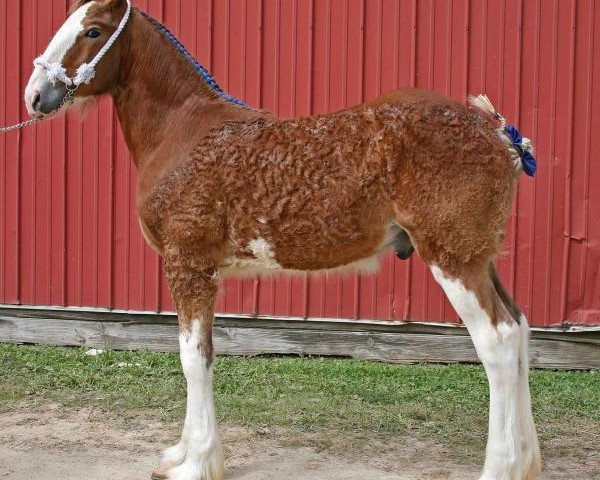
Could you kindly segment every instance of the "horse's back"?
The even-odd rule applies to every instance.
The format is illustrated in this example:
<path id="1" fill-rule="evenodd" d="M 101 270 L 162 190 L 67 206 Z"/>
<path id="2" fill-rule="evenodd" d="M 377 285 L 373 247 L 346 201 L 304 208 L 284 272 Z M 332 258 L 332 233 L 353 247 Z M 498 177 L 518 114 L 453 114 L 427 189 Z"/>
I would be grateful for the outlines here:
<path id="1" fill-rule="evenodd" d="M 462 106 L 463 105 L 440 93 L 434 91 L 410 87 L 412 88 L 405 88 L 389 92 L 381 95 L 356 106 L 357 107 L 365 107 L 376 108 L 385 105 L 394 105 L 399 106 L 414 103 L 433 105 Z"/>

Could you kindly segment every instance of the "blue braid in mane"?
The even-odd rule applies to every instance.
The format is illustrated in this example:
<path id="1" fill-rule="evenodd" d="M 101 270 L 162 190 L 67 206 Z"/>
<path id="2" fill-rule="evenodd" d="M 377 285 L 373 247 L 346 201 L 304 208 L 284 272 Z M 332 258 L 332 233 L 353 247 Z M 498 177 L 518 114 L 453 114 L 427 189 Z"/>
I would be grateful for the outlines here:
<path id="1" fill-rule="evenodd" d="M 208 71 L 198 63 L 177 38 L 163 25 L 144 12 L 139 11 L 143 16 L 152 23 L 155 28 L 169 39 L 169 40 L 195 69 L 202 77 L 213 91 L 226 100 L 243 107 L 248 108 L 252 108 L 244 102 L 226 93 L 216 82 Z"/>

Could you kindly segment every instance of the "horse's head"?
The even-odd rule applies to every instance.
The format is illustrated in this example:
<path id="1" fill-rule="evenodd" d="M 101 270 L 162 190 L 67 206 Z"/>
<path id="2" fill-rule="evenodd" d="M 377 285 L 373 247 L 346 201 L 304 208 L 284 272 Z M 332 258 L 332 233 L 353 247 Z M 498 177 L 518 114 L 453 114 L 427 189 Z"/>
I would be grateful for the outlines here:
<path id="1" fill-rule="evenodd" d="M 25 100 L 29 114 L 38 118 L 54 113 L 77 98 L 87 98 L 110 92 L 116 85 L 124 43 L 125 31 L 119 36 L 102 56 L 102 51 L 120 27 L 126 24 L 126 13 L 129 13 L 128 0 L 79 0 L 74 3 L 71 14 L 51 41 L 43 55 L 36 60 L 34 70 L 25 91 Z M 69 91 L 76 87 L 76 91 L 67 97 Z M 102 57 L 95 65 L 99 52 Z"/>

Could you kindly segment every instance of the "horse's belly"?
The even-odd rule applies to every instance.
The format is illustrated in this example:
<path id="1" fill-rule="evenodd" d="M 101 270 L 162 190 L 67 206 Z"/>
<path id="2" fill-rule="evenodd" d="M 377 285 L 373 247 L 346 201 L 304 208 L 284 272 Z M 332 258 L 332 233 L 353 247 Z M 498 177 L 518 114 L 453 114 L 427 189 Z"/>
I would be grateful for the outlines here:
<path id="1" fill-rule="evenodd" d="M 277 261 L 271 244 L 261 237 L 259 237 L 249 241 L 245 248 L 238 248 L 225 258 L 220 269 L 225 276 L 246 276 L 258 274 L 268 274 L 283 270 L 283 268 Z"/>
<path id="2" fill-rule="evenodd" d="M 336 269 L 374 272 L 379 266 L 378 255 L 389 243 L 393 231 L 388 227 L 373 227 L 369 232 L 358 231 L 342 238 L 324 238 L 319 233 L 297 236 L 266 234 L 242 243 L 243 247 L 235 249 L 224 260 L 221 268 L 225 276 L 245 276 L 259 274 L 263 275 L 281 272 L 293 273 Z"/>
<path id="3" fill-rule="evenodd" d="M 338 268 L 357 263 L 376 255 L 386 241 L 386 234 L 392 213 L 381 185 L 374 181 L 361 186 L 360 177 L 351 177 L 343 181 L 324 183 L 320 189 L 304 180 L 297 180 L 287 192 L 267 190 L 248 197 L 234 195 L 229 210 L 229 251 L 223 266 L 229 272 L 271 273 L 283 270 L 290 271 L 316 271 Z M 372 268 L 374 262 L 369 260 L 368 265 Z"/>

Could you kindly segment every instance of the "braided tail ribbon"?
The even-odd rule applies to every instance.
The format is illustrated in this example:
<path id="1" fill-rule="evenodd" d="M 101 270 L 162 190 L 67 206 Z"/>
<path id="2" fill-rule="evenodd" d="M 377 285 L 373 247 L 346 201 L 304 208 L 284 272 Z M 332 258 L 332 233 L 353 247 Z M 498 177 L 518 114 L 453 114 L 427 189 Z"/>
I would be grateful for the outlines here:
<path id="1" fill-rule="evenodd" d="M 500 126 L 498 132 L 501 138 L 509 147 L 513 160 L 517 177 L 522 171 L 529 176 L 534 176 L 537 169 L 537 164 L 533 152 L 533 146 L 530 140 L 522 136 L 518 129 L 513 125 L 507 124 L 505 119 L 495 108 L 489 99 L 486 95 L 480 94 L 480 95 L 468 97 L 471 104 L 489 114 L 500 122 Z"/>
<path id="2" fill-rule="evenodd" d="M 529 176 L 534 176 L 537 169 L 537 164 L 535 158 L 531 152 L 531 143 L 528 139 L 524 139 L 518 129 L 514 125 L 507 124 L 504 128 L 504 132 L 510 139 L 513 146 L 519 155 L 521 160 L 523 171 Z"/>

